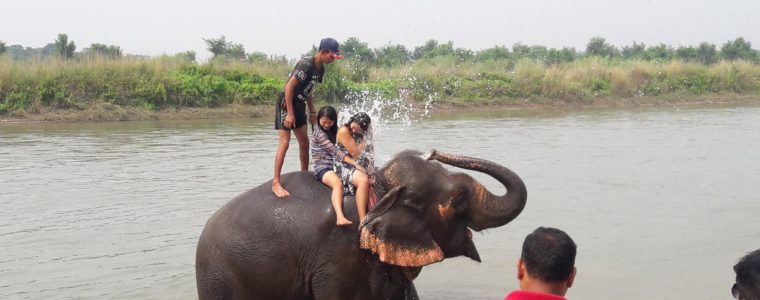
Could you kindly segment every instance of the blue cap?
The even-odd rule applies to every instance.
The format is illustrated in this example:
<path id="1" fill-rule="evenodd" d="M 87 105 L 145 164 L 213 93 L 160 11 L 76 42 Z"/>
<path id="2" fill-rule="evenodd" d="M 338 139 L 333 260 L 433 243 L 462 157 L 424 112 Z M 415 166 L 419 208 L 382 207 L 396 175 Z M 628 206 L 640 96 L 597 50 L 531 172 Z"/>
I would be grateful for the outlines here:
<path id="1" fill-rule="evenodd" d="M 327 50 L 331 51 L 335 56 L 337 59 L 343 58 L 340 54 L 339 48 L 339 44 L 335 39 L 331 38 L 325 38 L 320 41 L 319 49 L 320 51 L 324 49 Z"/>

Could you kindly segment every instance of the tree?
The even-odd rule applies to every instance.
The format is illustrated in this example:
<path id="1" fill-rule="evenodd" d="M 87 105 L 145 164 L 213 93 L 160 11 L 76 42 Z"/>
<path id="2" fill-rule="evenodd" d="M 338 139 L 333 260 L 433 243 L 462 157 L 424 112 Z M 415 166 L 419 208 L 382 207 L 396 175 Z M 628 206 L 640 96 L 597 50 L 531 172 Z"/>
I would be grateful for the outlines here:
<path id="1" fill-rule="evenodd" d="M 245 50 L 243 45 L 241 44 L 230 44 L 225 50 L 223 53 L 227 57 L 239 60 L 244 60 L 246 56 Z"/>
<path id="2" fill-rule="evenodd" d="M 605 39 L 601 37 L 593 37 L 587 45 L 586 51 L 586 55 L 599 56 L 607 58 L 611 58 L 615 57 L 619 55 L 619 51 L 616 47 L 612 45 L 607 43 Z"/>
<path id="3" fill-rule="evenodd" d="M 226 51 L 229 45 L 229 44 L 226 40 L 225 36 L 222 35 L 220 38 L 216 39 L 210 38 L 212 39 L 203 39 L 207 46 L 208 51 L 212 53 L 214 58 L 221 55 L 225 54 Z"/>
<path id="4" fill-rule="evenodd" d="M 637 43 L 635 40 L 631 46 L 623 46 L 622 49 L 621 54 L 622 52 L 622 57 L 626 59 L 637 58 L 642 58 L 644 57 L 644 53 L 646 49 L 646 45 L 643 43 Z"/>
<path id="5" fill-rule="evenodd" d="M 191 50 L 183 52 L 182 52 L 175 54 L 175 57 L 181 58 L 182 59 L 186 61 L 186 62 L 193 63 L 196 61 L 196 52 Z"/>
<path id="6" fill-rule="evenodd" d="M 35 58 L 45 58 L 51 56 L 57 56 L 56 48 L 53 43 L 47 43 L 44 47 L 38 48 L 25 47 L 21 45 L 11 45 L 5 47 L 5 52 L 11 59 L 16 60 L 27 60 Z"/>
<path id="7" fill-rule="evenodd" d="M 534 60 L 539 61 L 545 61 L 548 56 L 548 51 L 546 47 L 538 45 L 534 45 L 529 47 L 529 51 L 528 56 L 529 57 Z"/>
<path id="8" fill-rule="evenodd" d="M 357 37 L 350 37 L 341 44 L 340 51 L 342 55 L 346 57 L 346 63 L 344 64 L 348 69 L 348 74 L 351 81 L 358 82 L 365 82 L 369 75 L 369 68 L 371 63 L 374 63 L 374 54 L 372 50 L 368 48 L 366 43 L 362 42 Z"/>
<path id="9" fill-rule="evenodd" d="M 393 45 L 388 44 L 388 45 L 382 47 L 375 50 L 376 58 L 376 65 L 391 67 L 405 64 L 410 61 L 411 55 L 407 49 L 402 45 L 399 44 Z"/>
<path id="10" fill-rule="evenodd" d="M 675 50 L 675 56 L 680 59 L 686 62 L 698 61 L 697 60 L 698 52 L 696 48 L 692 46 L 685 47 L 681 46 Z"/>
<path id="11" fill-rule="evenodd" d="M 741 59 L 753 61 L 756 60 L 756 55 L 755 51 L 751 48 L 751 44 L 749 41 L 745 41 L 742 36 L 733 41 L 729 41 L 721 47 L 721 54 L 725 59 L 734 60 Z"/>
<path id="12" fill-rule="evenodd" d="M 554 65 L 566 62 L 571 62 L 575 60 L 576 56 L 576 52 L 575 48 L 562 47 L 564 48 L 557 50 L 559 49 L 552 48 L 548 50 L 548 54 L 544 61 L 548 65 Z"/>
<path id="13" fill-rule="evenodd" d="M 669 46 L 664 44 L 660 44 L 656 46 L 651 46 L 646 49 L 644 53 L 644 59 L 648 60 L 665 61 L 670 60 L 674 55 L 674 50 Z"/>
<path id="14" fill-rule="evenodd" d="M 203 39 L 206 43 L 208 47 L 208 51 L 212 53 L 214 58 L 223 57 L 240 60 L 245 60 L 247 56 L 245 52 L 245 47 L 241 44 L 234 44 L 231 42 L 226 41 L 225 35 L 217 39 Z"/>
<path id="15" fill-rule="evenodd" d="M 99 56 L 113 58 L 120 58 L 122 55 L 122 49 L 118 46 L 112 45 L 108 45 L 97 43 L 92 43 L 89 48 L 86 48 L 82 51 L 90 55 L 94 55 Z"/>
<path id="16" fill-rule="evenodd" d="M 374 63 L 375 57 L 375 53 L 367 45 L 367 43 L 361 42 L 358 38 L 354 37 L 350 37 L 341 44 L 341 54 L 350 59 L 354 59 L 361 62 L 366 63 Z"/>
<path id="17" fill-rule="evenodd" d="M 717 56 L 716 45 L 705 42 L 702 42 L 697 49 L 697 60 L 707 65 L 712 64 L 717 61 Z"/>
<path id="18" fill-rule="evenodd" d="M 184 63 L 188 63 L 190 64 L 195 63 L 196 57 L 196 52 L 191 50 L 187 51 L 179 52 L 172 55 L 167 55 L 165 54 L 158 57 L 162 59 L 167 59 L 168 61 Z M 136 57 L 142 59 L 147 59 L 150 57 L 142 57 L 133 55 L 129 55 L 126 57 Z"/>
<path id="19" fill-rule="evenodd" d="M 412 58 L 416 60 L 420 59 L 424 57 L 429 53 L 433 51 L 438 45 L 438 41 L 432 39 L 427 41 L 424 45 L 415 47 L 414 51 L 412 53 Z"/>
<path id="20" fill-rule="evenodd" d="M 464 48 L 457 48 L 455 49 L 454 50 L 454 54 L 460 61 L 471 60 L 475 57 L 475 53 L 471 50 Z"/>
<path id="21" fill-rule="evenodd" d="M 268 55 L 262 52 L 256 51 L 247 55 L 247 59 L 251 62 L 260 62 L 267 61 L 268 59 Z"/>
<path id="22" fill-rule="evenodd" d="M 575 49 L 566 47 L 559 49 L 554 48 L 548 49 L 547 47 L 540 45 L 533 45 L 529 46 L 521 43 L 515 43 L 512 47 L 512 57 L 519 60 L 519 59 L 528 58 L 532 60 L 542 62 L 547 65 L 557 64 L 563 62 L 569 62 L 574 60 L 576 55 Z M 504 52 L 500 55 L 504 56 L 509 53 Z M 504 49 L 500 51 L 508 51 Z"/>
<path id="23" fill-rule="evenodd" d="M 512 47 L 512 52 L 515 58 L 518 59 L 529 57 L 531 51 L 530 47 L 521 43 L 514 43 Z"/>
<path id="24" fill-rule="evenodd" d="M 0 42 L 0 55 L 3 55 L 7 50 L 7 48 L 5 42 L 1 41 Z"/>
<path id="25" fill-rule="evenodd" d="M 56 49 L 56 45 L 53 43 L 48 43 L 43 47 L 34 49 L 35 52 L 41 57 L 48 57 L 57 55 Z M 31 48 L 26 48 L 29 49 L 33 49 Z"/>
<path id="26" fill-rule="evenodd" d="M 416 47 L 412 55 L 414 59 L 431 58 L 439 56 L 454 56 L 455 54 L 453 46 L 453 42 L 450 41 L 444 44 L 440 44 L 435 40 L 431 39 L 426 42 L 425 45 Z"/>
<path id="27" fill-rule="evenodd" d="M 73 58 L 76 47 L 74 41 L 68 41 L 68 37 L 67 34 L 59 33 L 57 38 L 54 43 L 55 48 L 56 52 L 62 59 L 67 60 Z"/>
<path id="28" fill-rule="evenodd" d="M 479 51 L 476 55 L 476 59 L 480 61 L 491 60 L 501 60 L 510 58 L 510 53 L 509 49 L 503 46 L 494 46 L 494 47 L 486 49 Z"/>

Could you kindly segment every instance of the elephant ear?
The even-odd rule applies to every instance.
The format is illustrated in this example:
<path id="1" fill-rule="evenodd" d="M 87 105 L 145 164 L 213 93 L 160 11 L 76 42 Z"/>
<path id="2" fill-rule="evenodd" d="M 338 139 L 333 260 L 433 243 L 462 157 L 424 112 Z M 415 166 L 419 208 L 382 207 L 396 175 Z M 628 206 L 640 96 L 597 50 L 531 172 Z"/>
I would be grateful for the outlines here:
<path id="1" fill-rule="evenodd" d="M 369 250 L 378 255 L 381 261 L 393 265 L 409 267 L 420 267 L 441 261 L 444 257 L 442 250 L 435 241 L 427 225 L 415 209 L 402 203 L 401 196 L 405 187 L 400 186 L 392 189 L 380 200 L 377 206 L 370 211 L 360 225 L 360 248 Z"/>

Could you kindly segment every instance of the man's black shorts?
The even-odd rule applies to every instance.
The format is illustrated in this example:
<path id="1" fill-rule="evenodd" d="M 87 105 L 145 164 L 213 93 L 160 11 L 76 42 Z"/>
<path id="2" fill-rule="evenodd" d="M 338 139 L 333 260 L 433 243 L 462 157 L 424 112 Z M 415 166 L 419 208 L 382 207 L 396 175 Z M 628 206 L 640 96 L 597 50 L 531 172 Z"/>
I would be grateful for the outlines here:
<path id="1" fill-rule="evenodd" d="M 285 119 L 287 115 L 287 110 L 285 106 L 284 99 L 284 91 L 279 93 L 275 113 L 275 129 L 280 130 L 289 130 L 292 128 L 285 128 L 283 125 Z M 302 101 L 297 99 L 293 99 L 293 107 L 295 119 L 295 128 L 298 128 L 307 124 L 306 105 L 305 101 Z"/>

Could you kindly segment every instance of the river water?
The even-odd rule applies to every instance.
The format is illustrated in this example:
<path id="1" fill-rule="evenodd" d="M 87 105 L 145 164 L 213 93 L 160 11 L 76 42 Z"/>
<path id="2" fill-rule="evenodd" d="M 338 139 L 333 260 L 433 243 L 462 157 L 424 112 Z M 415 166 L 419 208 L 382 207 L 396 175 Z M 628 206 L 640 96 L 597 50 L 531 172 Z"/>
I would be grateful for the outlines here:
<path id="1" fill-rule="evenodd" d="M 572 299 L 729 299 L 734 276 L 732 267 L 742 255 L 760 246 L 760 107 L 664 108 L 641 110 L 548 112 L 475 111 L 466 113 L 437 113 L 400 125 L 387 124 L 375 135 L 380 161 L 403 149 L 436 150 L 490 159 L 510 167 L 524 178 L 529 194 L 527 207 L 513 223 L 473 235 L 483 260 L 480 264 L 465 258 L 450 259 L 425 268 L 415 283 L 422 299 L 500 299 L 517 285 L 515 265 L 524 236 L 540 225 L 564 229 L 578 243 L 577 277 L 567 296 Z M 227 201 L 242 192 L 271 178 L 276 137 L 269 119 L 172 121 L 72 124 L 0 124 L 0 299 L 196 299 L 194 263 L 196 241 L 207 218 Z M 298 169 L 295 140 L 283 169 L 290 172 Z M 496 181 L 468 170 L 494 192 L 503 193 Z"/>

